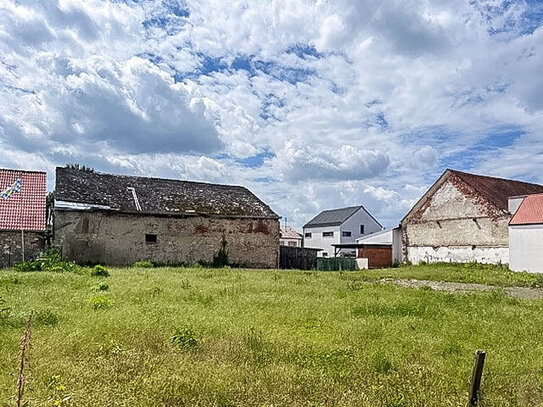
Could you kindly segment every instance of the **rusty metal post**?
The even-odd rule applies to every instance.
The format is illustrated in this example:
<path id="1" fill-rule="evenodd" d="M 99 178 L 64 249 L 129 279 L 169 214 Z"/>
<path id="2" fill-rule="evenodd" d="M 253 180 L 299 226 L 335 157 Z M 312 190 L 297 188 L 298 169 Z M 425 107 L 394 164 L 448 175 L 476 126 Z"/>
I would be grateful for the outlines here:
<path id="1" fill-rule="evenodd" d="M 486 356 L 486 352 L 482 350 L 478 350 L 475 352 L 474 365 L 472 375 L 471 382 L 468 407 L 474 407 L 478 405 L 479 399 L 479 391 L 481 383 L 483 368 Z"/>

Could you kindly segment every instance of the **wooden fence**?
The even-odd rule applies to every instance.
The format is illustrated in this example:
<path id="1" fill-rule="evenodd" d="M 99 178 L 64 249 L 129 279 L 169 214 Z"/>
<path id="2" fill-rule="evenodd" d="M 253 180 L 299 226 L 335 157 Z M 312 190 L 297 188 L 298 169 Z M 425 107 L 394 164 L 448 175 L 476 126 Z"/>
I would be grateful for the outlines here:
<path id="1" fill-rule="evenodd" d="M 280 246 L 280 269 L 292 269 L 311 270 L 317 268 L 317 257 L 318 249 L 305 248 L 285 246 Z"/>

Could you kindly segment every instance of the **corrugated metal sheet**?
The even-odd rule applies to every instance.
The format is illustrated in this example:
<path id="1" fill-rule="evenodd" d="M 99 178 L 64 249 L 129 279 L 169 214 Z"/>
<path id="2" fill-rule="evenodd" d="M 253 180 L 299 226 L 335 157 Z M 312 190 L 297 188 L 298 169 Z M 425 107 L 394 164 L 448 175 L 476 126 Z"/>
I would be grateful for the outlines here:
<path id="1" fill-rule="evenodd" d="M 516 212 L 511 220 L 510 224 L 513 225 L 539 224 L 543 224 L 543 194 L 537 194 L 533 195 L 529 195 L 524 199 Z"/>
<path id="2" fill-rule="evenodd" d="M 0 230 L 13 230 L 44 231 L 46 228 L 46 173 L 17 170 L 0 169 Z"/>

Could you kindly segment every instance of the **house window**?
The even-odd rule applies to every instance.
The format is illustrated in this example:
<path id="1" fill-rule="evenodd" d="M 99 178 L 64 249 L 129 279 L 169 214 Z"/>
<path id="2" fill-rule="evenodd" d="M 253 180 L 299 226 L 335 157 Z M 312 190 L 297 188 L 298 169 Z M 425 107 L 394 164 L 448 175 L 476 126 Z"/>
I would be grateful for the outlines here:
<path id="1" fill-rule="evenodd" d="M 363 224 L 361 224 L 360 227 L 360 234 L 364 234 L 364 231 L 365 229 Z"/>
<path id="2" fill-rule="evenodd" d="M 289 241 L 291 242 L 288 242 L 288 246 L 295 247 L 297 247 L 297 242 L 293 241 Z"/>
<path id="3" fill-rule="evenodd" d="M 146 244 L 156 244 L 157 242 L 157 235 L 155 234 L 145 234 L 145 240 Z"/>
<path id="4" fill-rule="evenodd" d="M 323 237 L 332 237 L 334 236 L 334 232 L 323 232 Z"/>
<path id="5" fill-rule="evenodd" d="M 305 238 L 310 238 L 312 237 L 312 233 L 310 232 L 306 232 L 305 234 Z"/>
<path id="6" fill-rule="evenodd" d="M 285 241 L 283 240 L 281 240 L 280 243 L 280 245 L 284 246 L 285 245 Z"/>
<path id="7" fill-rule="evenodd" d="M 352 234 L 351 231 L 343 231 L 342 234 L 343 237 L 351 237 Z"/>

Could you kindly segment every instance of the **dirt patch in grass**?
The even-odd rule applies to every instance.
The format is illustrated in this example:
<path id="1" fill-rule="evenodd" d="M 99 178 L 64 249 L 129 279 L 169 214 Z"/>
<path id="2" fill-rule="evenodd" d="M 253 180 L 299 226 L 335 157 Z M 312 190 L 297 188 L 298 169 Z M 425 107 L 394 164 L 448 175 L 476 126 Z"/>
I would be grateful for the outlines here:
<path id="1" fill-rule="evenodd" d="M 445 282 L 425 280 L 403 279 L 381 279 L 381 283 L 394 284 L 404 287 L 415 288 L 427 288 L 439 291 L 443 291 L 455 293 L 463 293 L 477 291 L 484 291 L 503 290 L 508 296 L 523 299 L 538 299 L 543 298 L 543 289 L 520 287 L 499 287 L 482 284 L 467 283 Z"/>

